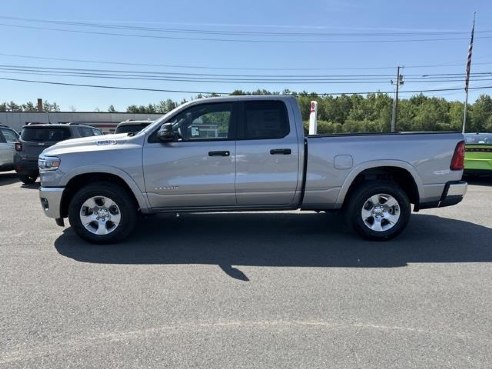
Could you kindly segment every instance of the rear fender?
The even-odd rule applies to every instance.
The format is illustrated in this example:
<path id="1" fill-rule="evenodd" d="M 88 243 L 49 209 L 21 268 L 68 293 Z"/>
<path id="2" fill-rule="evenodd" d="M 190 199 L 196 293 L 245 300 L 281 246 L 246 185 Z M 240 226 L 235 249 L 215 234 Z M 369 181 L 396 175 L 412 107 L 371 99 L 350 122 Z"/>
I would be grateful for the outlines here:
<path id="1" fill-rule="evenodd" d="M 407 171 L 412 177 L 417 187 L 419 195 L 419 200 L 420 202 L 420 197 L 423 192 L 423 185 L 422 181 L 415 168 L 407 162 L 395 160 L 379 160 L 375 161 L 364 162 L 353 168 L 353 169 L 346 178 L 344 182 L 338 195 L 337 202 L 336 201 L 337 207 L 341 207 L 343 204 L 346 196 L 352 184 L 357 176 L 366 170 L 371 169 L 375 169 L 385 167 L 391 167 L 403 169 Z"/>

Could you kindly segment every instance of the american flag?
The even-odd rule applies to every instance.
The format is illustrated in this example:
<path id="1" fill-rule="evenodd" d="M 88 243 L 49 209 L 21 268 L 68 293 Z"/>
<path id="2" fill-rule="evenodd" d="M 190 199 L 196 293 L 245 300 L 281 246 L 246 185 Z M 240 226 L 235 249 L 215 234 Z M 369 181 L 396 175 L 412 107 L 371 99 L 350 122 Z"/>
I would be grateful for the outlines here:
<path id="1" fill-rule="evenodd" d="M 471 37 L 468 52 L 467 62 L 466 69 L 465 91 L 467 94 L 468 92 L 469 83 L 471 67 L 472 55 L 474 36 L 475 18 L 474 16 L 474 19 L 471 33 Z"/>

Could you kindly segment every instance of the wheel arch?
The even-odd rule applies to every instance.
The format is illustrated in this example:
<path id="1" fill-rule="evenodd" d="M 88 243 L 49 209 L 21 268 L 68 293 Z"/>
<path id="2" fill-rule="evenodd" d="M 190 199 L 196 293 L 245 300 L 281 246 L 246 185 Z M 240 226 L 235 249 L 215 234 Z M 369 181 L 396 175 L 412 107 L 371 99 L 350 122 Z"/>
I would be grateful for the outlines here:
<path id="1" fill-rule="evenodd" d="M 75 194 L 75 193 L 88 184 L 98 182 L 106 182 L 115 183 L 125 190 L 128 194 L 135 202 L 139 211 L 148 208 L 146 200 L 134 182 L 128 182 L 120 176 L 113 173 L 101 172 L 93 172 L 87 173 L 88 172 L 75 175 L 69 179 L 65 187 L 61 201 L 60 207 L 61 217 L 68 217 L 68 210 L 70 202 Z"/>
<path id="2" fill-rule="evenodd" d="M 399 185 L 407 195 L 411 203 L 415 205 L 415 209 L 418 210 L 420 199 L 420 195 L 423 191 L 423 187 L 420 178 L 416 172 L 415 168 L 404 162 L 394 162 L 390 161 L 385 163 L 377 162 L 379 163 L 369 163 L 353 170 L 346 179 L 338 195 L 337 204 L 341 207 L 345 206 L 352 192 L 359 187 L 362 183 L 373 180 L 382 180 L 393 181 Z"/>

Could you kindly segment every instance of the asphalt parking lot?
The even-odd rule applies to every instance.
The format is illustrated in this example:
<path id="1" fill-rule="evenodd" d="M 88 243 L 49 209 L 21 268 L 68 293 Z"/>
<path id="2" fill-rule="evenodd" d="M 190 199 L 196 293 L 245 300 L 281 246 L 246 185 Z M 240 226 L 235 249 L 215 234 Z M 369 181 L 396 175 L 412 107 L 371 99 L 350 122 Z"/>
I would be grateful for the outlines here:
<path id="1" fill-rule="evenodd" d="M 273 213 L 159 215 L 140 222 L 137 232 L 124 245 L 92 246 L 77 238 L 68 227 L 62 229 L 42 214 L 36 186 L 22 186 L 12 172 L 0 174 L 0 368 L 404 368 L 492 368 L 492 179 L 473 181 L 463 203 L 453 207 L 424 211 L 413 215 L 408 229 L 397 239 L 386 243 L 363 242 L 352 234 L 335 215 L 293 212 Z"/>

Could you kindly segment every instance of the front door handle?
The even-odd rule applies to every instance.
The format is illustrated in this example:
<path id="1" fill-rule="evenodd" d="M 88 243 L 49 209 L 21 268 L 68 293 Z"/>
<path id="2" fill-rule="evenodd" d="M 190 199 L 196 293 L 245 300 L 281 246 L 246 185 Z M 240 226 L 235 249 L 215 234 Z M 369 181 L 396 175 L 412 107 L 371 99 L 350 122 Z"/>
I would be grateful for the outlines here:
<path id="1" fill-rule="evenodd" d="M 291 153 L 291 149 L 287 148 L 282 148 L 284 149 L 271 149 L 270 152 L 271 155 L 290 155 Z"/>
<path id="2" fill-rule="evenodd" d="M 208 156 L 223 156 L 227 157 L 230 156 L 230 152 L 228 151 L 210 151 L 209 153 L 208 151 Z"/>

